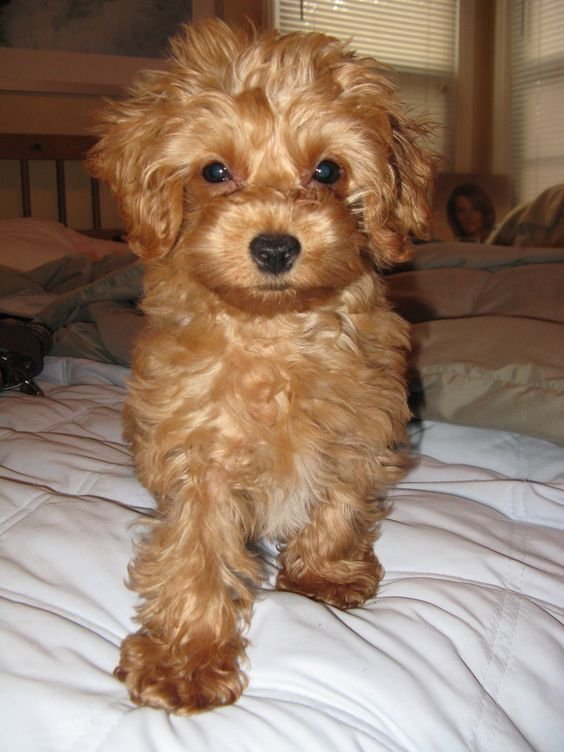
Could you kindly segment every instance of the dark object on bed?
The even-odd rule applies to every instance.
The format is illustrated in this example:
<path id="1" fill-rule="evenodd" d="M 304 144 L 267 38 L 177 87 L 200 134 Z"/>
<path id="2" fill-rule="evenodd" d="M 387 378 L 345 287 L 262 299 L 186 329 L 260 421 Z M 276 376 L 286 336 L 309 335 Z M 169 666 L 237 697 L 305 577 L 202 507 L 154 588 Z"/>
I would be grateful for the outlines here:
<path id="1" fill-rule="evenodd" d="M 49 353 L 52 345 L 52 338 L 49 330 L 40 324 L 19 321 L 14 319 L 2 319 L 0 323 L 0 391 L 11 390 L 19 390 L 29 394 L 41 394 L 40 390 L 32 380 L 43 370 L 44 356 Z"/>

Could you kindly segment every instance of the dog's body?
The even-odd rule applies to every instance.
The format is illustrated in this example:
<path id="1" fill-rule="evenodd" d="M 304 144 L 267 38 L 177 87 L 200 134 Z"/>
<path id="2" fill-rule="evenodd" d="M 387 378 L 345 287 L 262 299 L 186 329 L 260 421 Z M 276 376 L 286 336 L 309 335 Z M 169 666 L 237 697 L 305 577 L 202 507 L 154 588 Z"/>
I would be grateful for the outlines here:
<path id="1" fill-rule="evenodd" d="M 157 514 L 130 570 L 131 585 L 142 597 L 139 613 L 140 631 L 124 640 L 118 673 L 136 702 L 186 713 L 235 701 L 244 688 L 242 628 L 249 618 L 262 567 L 246 546 L 253 538 L 268 537 L 280 545 L 278 586 L 344 608 L 358 606 L 375 593 L 382 573 L 373 549 L 384 490 L 402 474 L 407 410 L 403 366 L 409 338 L 406 326 L 389 308 L 376 267 L 405 257 L 407 232 L 425 224 L 429 161 L 413 142 L 418 129 L 403 114 L 386 79 L 373 61 L 357 60 L 336 41 L 320 35 L 244 35 L 213 21 L 198 28 L 187 27 L 173 45 L 173 59 L 165 70 L 148 75 L 137 87 L 130 100 L 113 108 L 90 161 L 94 172 L 111 183 L 121 202 L 131 245 L 146 260 L 145 333 L 136 347 L 125 424 L 140 479 L 157 499 Z"/>

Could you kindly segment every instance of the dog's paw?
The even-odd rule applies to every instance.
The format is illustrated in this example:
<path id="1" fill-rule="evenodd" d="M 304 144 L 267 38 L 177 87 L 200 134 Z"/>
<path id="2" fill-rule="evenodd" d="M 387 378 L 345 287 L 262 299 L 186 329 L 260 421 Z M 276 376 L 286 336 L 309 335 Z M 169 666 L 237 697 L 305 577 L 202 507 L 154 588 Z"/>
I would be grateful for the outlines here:
<path id="1" fill-rule="evenodd" d="M 223 652 L 219 649 L 210 653 L 208 661 L 200 665 L 191 665 L 189 645 L 182 656 L 174 655 L 172 647 L 156 642 L 149 634 L 139 633 L 128 636 L 122 643 L 120 661 L 113 674 L 126 684 L 133 702 L 139 705 L 145 705 L 184 715 L 201 712 L 219 706 L 231 704 L 239 698 L 246 685 L 246 676 L 238 669 L 237 652 L 228 646 Z"/>
<path id="2" fill-rule="evenodd" d="M 300 567 L 299 575 L 293 575 L 283 568 L 278 575 L 276 585 L 278 589 L 298 593 L 344 610 L 359 607 L 376 594 L 382 574 L 382 569 L 376 558 L 365 561 L 340 562 L 335 565 L 333 572 L 328 571 L 326 576 L 322 576 L 306 568 Z"/>

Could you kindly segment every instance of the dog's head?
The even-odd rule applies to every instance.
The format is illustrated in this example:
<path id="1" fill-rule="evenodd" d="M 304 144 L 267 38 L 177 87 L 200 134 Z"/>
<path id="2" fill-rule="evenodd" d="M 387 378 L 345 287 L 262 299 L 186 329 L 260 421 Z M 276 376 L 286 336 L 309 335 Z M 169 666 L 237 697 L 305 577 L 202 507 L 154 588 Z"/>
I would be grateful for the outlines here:
<path id="1" fill-rule="evenodd" d="M 217 20 L 185 28 L 171 43 L 172 54 L 164 69 L 143 74 L 126 101 L 114 104 L 106 113 L 99 140 L 88 160 L 93 173 L 110 184 L 120 203 L 132 248 L 146 259 L 165 258 L 234 305 L 256 305 L 275 300 L 281 308 L 295 304 L 302 307 L 344 289 L 373 265 L 379 267 L 405 259 L 409 247 L 408 234 L 423 232 L 428 218 L 427 192 L 431 175 L 431 160 L 415 142 L 424 130 L 406 115 L 383 68 L 373 60 L 358 58 L 335 39 L 319 34 L 262 35 L 232 30 Z"/>

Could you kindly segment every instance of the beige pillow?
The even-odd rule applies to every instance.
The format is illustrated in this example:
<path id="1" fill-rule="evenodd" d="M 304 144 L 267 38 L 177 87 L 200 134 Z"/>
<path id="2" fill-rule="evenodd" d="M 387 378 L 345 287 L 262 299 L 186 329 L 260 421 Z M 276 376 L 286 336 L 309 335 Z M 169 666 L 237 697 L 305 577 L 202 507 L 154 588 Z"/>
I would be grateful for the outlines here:
<path id="1" fill-rule="evenodd" d="M 121 254 L 129 252 L 128 246 L 124 243 L 103 240 L 87 236 L 68 228 L 55 220 L 35 218 L 16 218 L 0 220 L 0 265 L 21 272 L 27 272 L 54 260 L 67 256 L 85 255 L 94 260 L 115 253 Z"/>
<path id="2" fill-rule="evenodd" d="M 26 272 L 55 259 L 70 255 L 76 255 L 80 252 L 76 248 L 69 230 L 62 224 L 54 220 L 30 218 L 0 219 L 0 265 L 22 272 Z"/>

